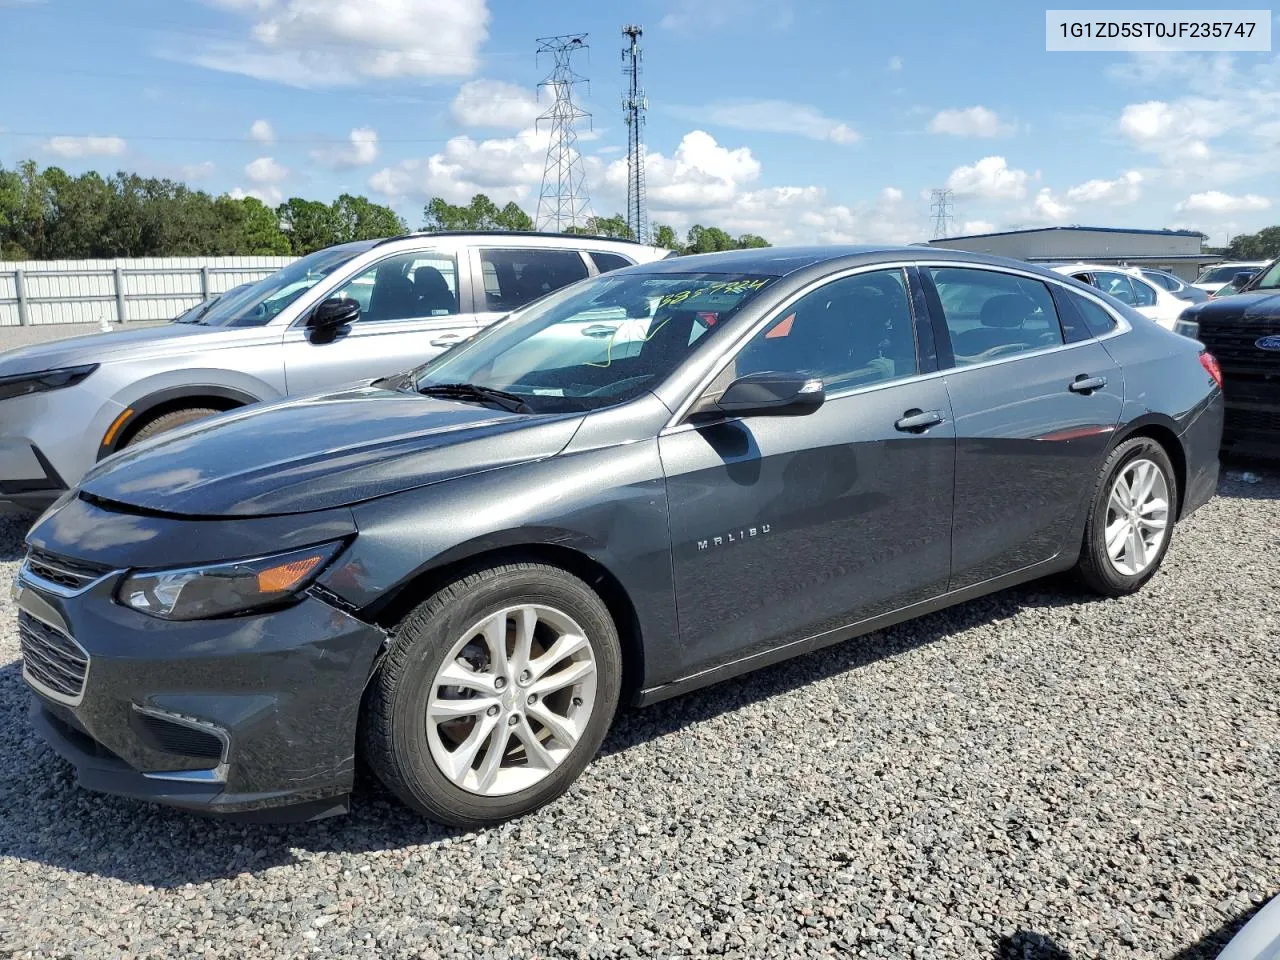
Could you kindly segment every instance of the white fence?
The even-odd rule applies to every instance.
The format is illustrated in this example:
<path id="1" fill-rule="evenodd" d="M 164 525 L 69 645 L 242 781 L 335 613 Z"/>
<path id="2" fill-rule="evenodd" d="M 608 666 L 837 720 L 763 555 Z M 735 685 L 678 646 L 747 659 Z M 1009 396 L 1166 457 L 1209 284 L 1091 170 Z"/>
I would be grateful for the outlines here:
<path id="1" fill-rule="evenodd" d="M 204 299 L 238 285 L 258 280 L 293 261 L 291 257 L 248 256 L 244 257 L 174 258 L 62 261 L 0 261 L 0 327 L 70 323 L 99 323 L 104 319 L 113 323 L 171 319 Z"/>

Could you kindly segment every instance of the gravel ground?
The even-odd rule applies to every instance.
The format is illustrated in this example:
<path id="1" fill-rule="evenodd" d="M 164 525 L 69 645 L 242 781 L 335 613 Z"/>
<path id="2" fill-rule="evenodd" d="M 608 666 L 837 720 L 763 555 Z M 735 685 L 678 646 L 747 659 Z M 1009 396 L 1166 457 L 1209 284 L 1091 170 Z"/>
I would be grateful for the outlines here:
<path id="1" fill-rule="evenodd" d="M 603 754 L 564 799 L 525 820 L 480 833 L 449 832 L 412 818 L 375 785 L 363 785 L 349 817 L 294 827 L 233 826 L 77 790 L 68 769 L 29 733 L 11 609 L 0 613 L 0 956 L 336 956 L 424 957 L 825 956 L 1071 958 L 1098 957 L 1211 958 L 1259 903 L 1280 891 L 1280 537 L 1280 470 L 1254 466 L 1261 482 L 1225 479 L 1219 497 L 1179 528 L 1165 567 L 1139 596 L 1099 603 L 1058 579 L 990 597 L 620 718 Z M 8 582 L 19 554 L 20 522 L 0 518 L 0 582 Z"/>

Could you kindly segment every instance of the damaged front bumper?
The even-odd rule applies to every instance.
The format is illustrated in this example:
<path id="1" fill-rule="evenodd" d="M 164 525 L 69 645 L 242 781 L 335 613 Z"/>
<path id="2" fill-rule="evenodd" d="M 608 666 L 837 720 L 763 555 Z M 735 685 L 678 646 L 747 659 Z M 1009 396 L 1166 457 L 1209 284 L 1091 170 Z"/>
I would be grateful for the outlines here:
<path id="1" fill-rule="evenodd" d="M 150 618 L 112 601 L 123 571 L 107 572 L 81 589 L 69 589 L 38 576 L 25 564 L 15 584 L 25 677 L 35 693 L 31 718 L 42 737 L 76 768 L 78 782 L 85 788 L 173 805 L 201 813 L 251 819 L 298 820 L 344 812 L 353 780 L 356 729 L 363 690 L 386 635 L 313 594 L 286 608 L 261 614 L 204 621 L 171 622 Z"/>

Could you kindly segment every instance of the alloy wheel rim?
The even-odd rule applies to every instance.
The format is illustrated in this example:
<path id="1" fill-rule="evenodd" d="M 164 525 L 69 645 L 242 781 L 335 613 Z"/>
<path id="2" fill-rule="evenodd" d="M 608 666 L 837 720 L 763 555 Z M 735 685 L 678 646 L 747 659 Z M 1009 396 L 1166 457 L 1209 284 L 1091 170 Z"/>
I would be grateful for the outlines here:
<path id="1" fill-rule="evenodd" d="M 1169 491 L 1164 471 L 1150 459 L 1138 459 L 1127 464 L 1113 483 L 1108 501 L 1104 538 L 1106 551 L 1114 568 L 1123 575 L 1134 576 L 1147 570 L 1157 557 L 1166 536 L 1169 516 Z"/>
<path id="2" fill-rule="evenodd" d="M 568 614 L 547 605 L 525 604 L 501 609 L 475 624 L 456 641 L 431 682 L 426 711 L 426 733 L 433 760 L 444 775 L 459 788 L 482 796 L 504 796 L 532 787 L 558 768 L 584 733 L 596 702 L 597 674 L 593 647 L 584 630 Z"/>

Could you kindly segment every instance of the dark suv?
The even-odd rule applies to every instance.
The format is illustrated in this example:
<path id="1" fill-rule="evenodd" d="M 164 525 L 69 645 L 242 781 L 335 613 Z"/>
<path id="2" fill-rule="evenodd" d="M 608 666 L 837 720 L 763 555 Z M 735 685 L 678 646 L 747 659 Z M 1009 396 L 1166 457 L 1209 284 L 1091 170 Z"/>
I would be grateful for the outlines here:
<path id="1" fill-rule="evenodd" d="M 1229 452 L 1280 457 L 1280 260 L 1274 260 L 1258 272 L 1238 293 L 1188 307 L 1181 316 L 1176 330 L 1201 341 L 1218 359 L 1223 374 L 1226 405 L 1224 448 Z"/>

